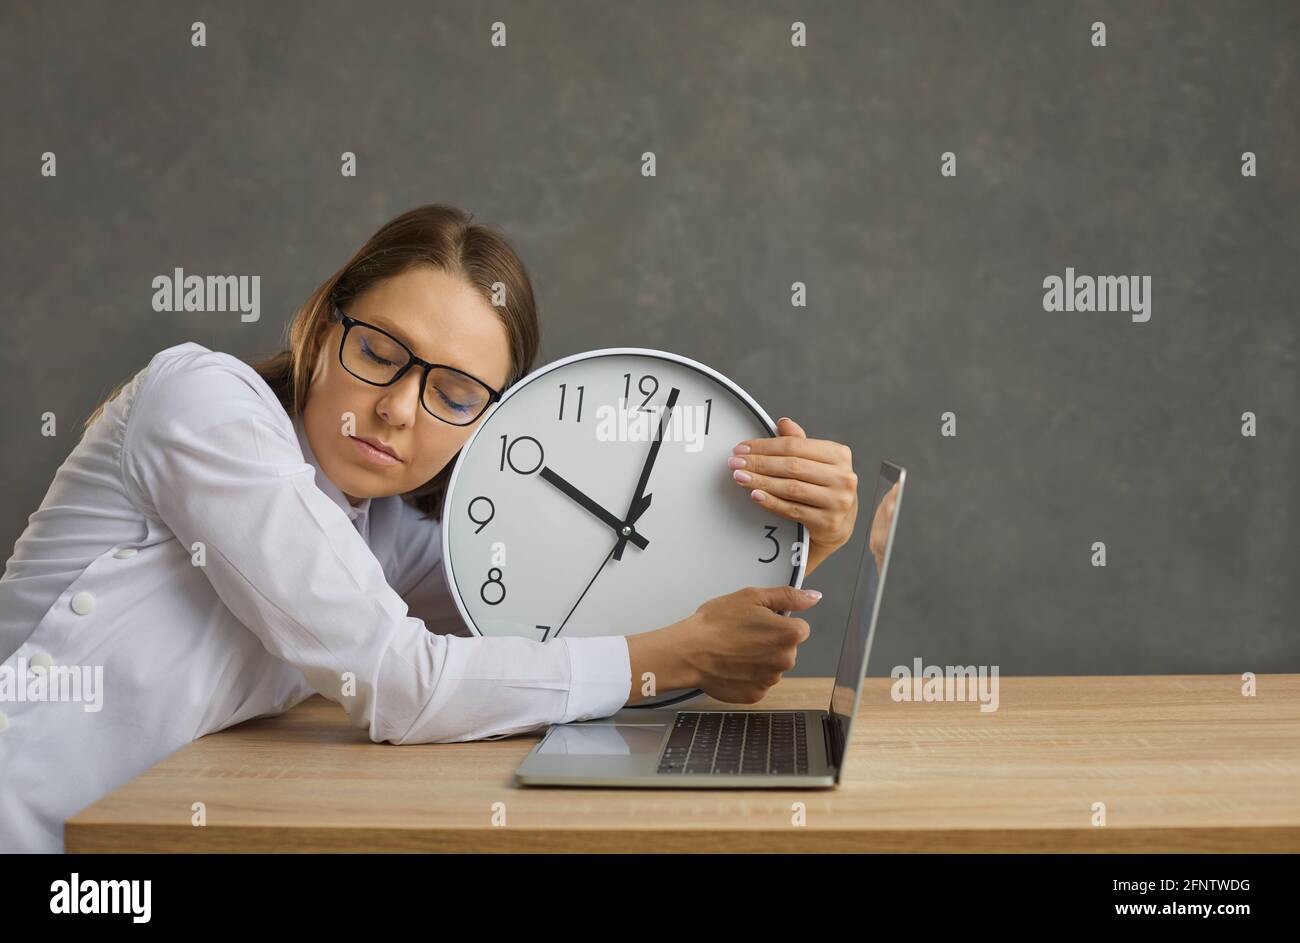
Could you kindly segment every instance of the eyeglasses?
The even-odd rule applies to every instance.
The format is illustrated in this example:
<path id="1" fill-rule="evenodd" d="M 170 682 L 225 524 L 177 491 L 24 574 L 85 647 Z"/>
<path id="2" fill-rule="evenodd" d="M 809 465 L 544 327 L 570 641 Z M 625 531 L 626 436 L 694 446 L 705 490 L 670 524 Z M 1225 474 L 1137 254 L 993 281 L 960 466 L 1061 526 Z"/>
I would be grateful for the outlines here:
<path id="1" fill-rule="evenodd" d="M 371 385 L 388 386 L 398 381 L 416 364 L 423 370 L 420 391 L 420 400 L 426 411 L 438 419 L 453 425 L 462 426 L 472 424 L 494 402 L 500 399 L 502 394 L 468 373 L 446 365 L 432 364 L 419 358 L 402 342 L 379 327 L 351 318 L 335 303 L 332 309 L 344 326 L 339 352 L 340 363 L 350 374 Z"/>

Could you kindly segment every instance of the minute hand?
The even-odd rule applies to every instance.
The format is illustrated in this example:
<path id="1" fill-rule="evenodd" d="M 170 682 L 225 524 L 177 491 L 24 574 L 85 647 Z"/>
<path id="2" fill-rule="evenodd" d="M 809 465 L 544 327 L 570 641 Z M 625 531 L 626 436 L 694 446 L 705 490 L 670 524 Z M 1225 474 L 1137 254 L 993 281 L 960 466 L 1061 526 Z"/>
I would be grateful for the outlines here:
<path id="1" fill-rule="evenodd" d="M 679 389 L 674 387 L 670 391 L 663 414 L 661 415 L 655 438 L 651 445 L 646 461 L 641 472 L 637 487 L 625 515 L 625 521 L 636 520 L 633 516 L 642 500 L 656 458 L 661 445 L 664 425 L 674 407 L 679 395 Z M 620 536 L 613 552 L 613 558 L 620 561 L 628 537 Z"/>
<path id="2" fill-rule="evenodd" d="M 622 541 L 629 540 L 641 549 L 648 547 L 648 540 L 637 532 L 630 522 L 626 525 L 612 514 L 580 490 L 546 466 L 539 471 L 540 476 L 552 484 L 613 529 L 620 534 L 620 546 Z M 621 535 L 625 527 L 630 528 L 630 534 L 625 537 Z"/>

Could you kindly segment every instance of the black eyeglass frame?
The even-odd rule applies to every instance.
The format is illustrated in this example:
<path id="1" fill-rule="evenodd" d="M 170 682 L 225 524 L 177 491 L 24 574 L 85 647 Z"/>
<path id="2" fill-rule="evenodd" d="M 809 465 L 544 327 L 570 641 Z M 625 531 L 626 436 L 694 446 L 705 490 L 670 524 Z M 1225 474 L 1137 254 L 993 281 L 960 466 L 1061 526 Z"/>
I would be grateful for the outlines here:
<path id="1" fill-rule="evenodd" d="M 344 327 L 339 346 L 338 355 L 340 364 L 351 375 L 368 384 L 378 386 L 389 386 L 400 380 L 414 364 L 423 368 L 418 399 L 425 411 L 438 420 L 453 426 L 465 426 L 476 422 L 491 405 L 501 399 L 503 394 L 472 374 L 450 365 L 430 363 L 416 356 L 407 345 L 381 327 L 353 318 L 346 314 L 337 303 L 332 303 L 333 309 Z M 361 326 L 384 335 L 406 352 L 408 360 L 387 383 L 380 383 L 366 379 L 352 371 L 344 361 L 343 354 L 348 334 L 353 326 Z M 433 368 L 446 369 L 467 377 L 487 389 L 489 393 L 489 399 L 475 416 L 463 423 L 457 423 L 436 414 L 429 407 L 425 398 L 428 375 Z"/>

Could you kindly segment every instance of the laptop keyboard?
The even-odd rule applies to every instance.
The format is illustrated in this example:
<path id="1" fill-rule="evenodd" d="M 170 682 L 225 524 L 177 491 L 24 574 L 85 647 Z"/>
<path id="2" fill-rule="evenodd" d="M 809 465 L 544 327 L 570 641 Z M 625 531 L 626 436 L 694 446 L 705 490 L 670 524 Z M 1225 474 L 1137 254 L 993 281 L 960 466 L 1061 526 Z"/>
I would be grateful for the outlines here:
<path id="1" fill-rule="evenodd" d="M 678 712 L 668 743 L 661 754 L 657 772 L 689 774 L 791 774 L 806 773 L 808 768 L 805 717 L 802 712 L 722 711 Z"/>

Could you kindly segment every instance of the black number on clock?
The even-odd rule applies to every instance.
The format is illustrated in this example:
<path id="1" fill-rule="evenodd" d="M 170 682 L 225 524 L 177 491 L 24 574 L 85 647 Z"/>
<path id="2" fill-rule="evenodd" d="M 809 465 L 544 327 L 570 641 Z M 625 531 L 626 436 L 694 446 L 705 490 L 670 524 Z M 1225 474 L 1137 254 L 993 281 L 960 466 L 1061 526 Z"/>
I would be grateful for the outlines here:
<path id="1" fill-rule="evenodd" d="M 645 399 L 637 409 L 644 409 L 651 399 L 658 391 L 659 385 L 656 377 L 652 375 L 643 375 L 638 383 L 638 389 L 640 393 L 646 394 Z M 625 373 L 625 393 L 624 398 L 625 402 L 630 401 L 630 385 L 631 373 Z M 645 383 L 648 379 L 652 382 L 652 388 L 648 393 L 645 387 Z"/>
<path id="2" fill-rule="evenodd" d="M 558 420 L 563 421 L 564 415 L 564 410 L 565 396 L 567 384 L 560 384 L 560 404 Z M 581 423 L 581 413 L 585 386 L 580 385 L 576 388 L 578 392 L 577 422 Z"/>
<path id="3" fill-rule="evenodd" d="M 773 556 L 768 558 L 758 558 L 758 562 L 766 563 L 775 560 L 779 554 L 780 550 L 780 544 L 774 534 L 777 529 L 777 525 L 764 525 L 766 530 L 765 539 L 771 539 L 774 544 Z"/>
<path id="4" fill-rule="evenodd" d="M 539 441 L 530 436 L 520 436 L 507 444 L 507 435 L 500 436 L 502 441 L 501 458 L 499 470 L 503 471 L 508 461 L 511 469 L 517 473 L 526 475 L 536 472 L 544 463 L 544 451 Z M 513 460 L 513 450 L 522 441 L 532 442 L 537 447 L 537 462 L 535 466 L 525 470 L 516 466 Z"/>
<path id="5" fill-rule="evenodd" d="M 475 535 L 479 533 L 494 518 L 495 512 L 494 504 L 488 497 L 480 495 L 471 500 L 467 508 L 467 513 L 471 521 L 479 525 L 475 531 Z M 477 501 L 483 501 L 487 502 L 488 508 L 488 514 L 485 519 L 480 520 L 474 516 L 473 509 Z"/>
<path id="6" fill-rule="evenodd" d="M 708 436 L 711 414 L 712 398 L 707 398 L 706 401 L 707 405 L 706 414 L 706 425 L 704 434 Z"/>
<path id="7" fill-rule="evenodd" d="M 488 574 L 488 578 L 480 588 L 480 595 L 484 602 L 489 605 L 498 605 L 504 600 L 506 593 L 506 589 L 501 579 L 502 572 L 500 568 L 494 567 L 489 569 Z M 488 586 L 494 585 L 500 587 L 500 597 L 494 601 L 488 598 L 486 594 Z"/>
<path id="8" fill-rule="evenodd" d="M 546 642 L 550 631 L 552 627 L 545 625 L 536 625 L 535 628 L 544 630 L 542 639 L 541 640 L 542 642 Z"/>

